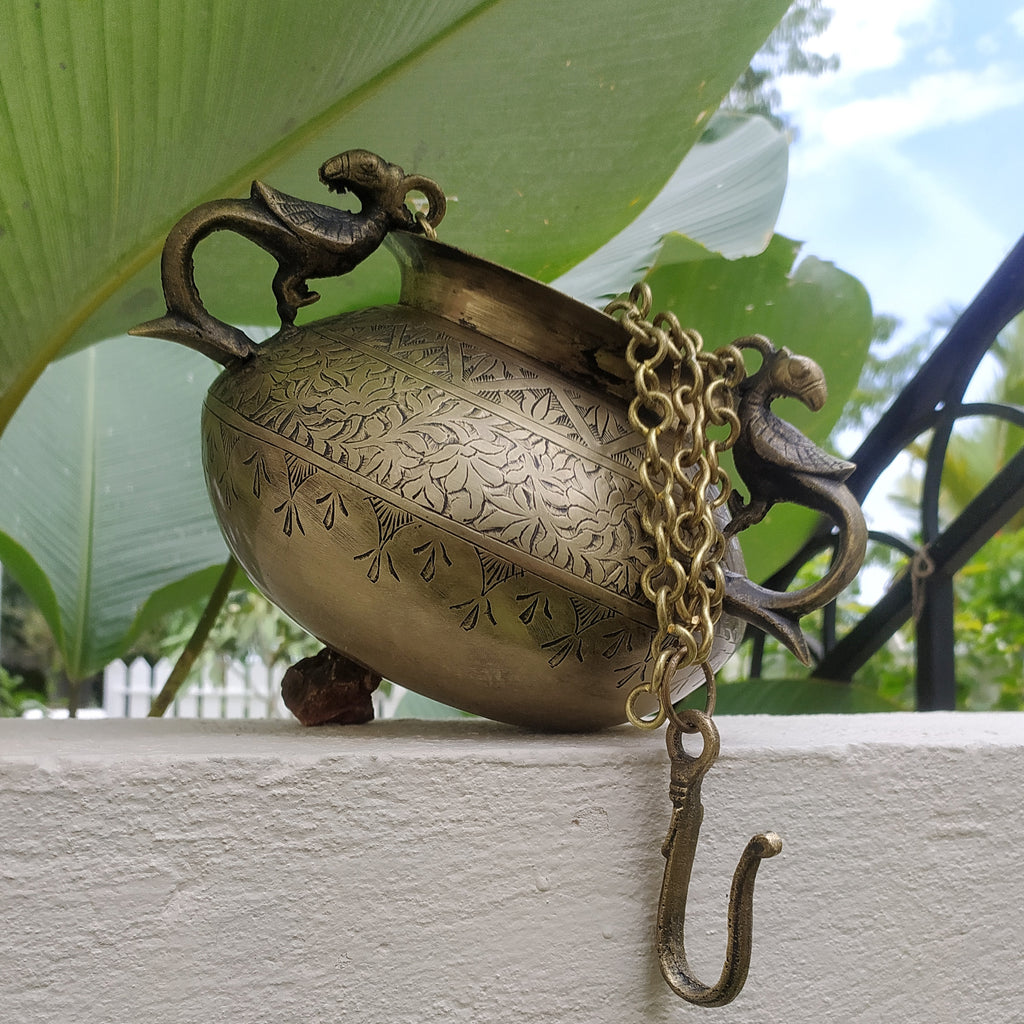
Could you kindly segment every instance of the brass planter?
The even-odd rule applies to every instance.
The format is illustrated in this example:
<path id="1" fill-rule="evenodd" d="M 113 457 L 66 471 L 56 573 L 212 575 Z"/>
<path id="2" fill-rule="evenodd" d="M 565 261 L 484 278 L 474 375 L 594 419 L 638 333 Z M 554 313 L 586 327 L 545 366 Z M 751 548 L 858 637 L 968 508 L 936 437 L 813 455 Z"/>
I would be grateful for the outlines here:
<path id="1" fill-rule="evenodd" d="M 673 393 L 639 395 L 661 357 L 635 357 L 638 329 L 673 346 L 662 329 L 601 314 L 539 283 L 436 241 L 433 228 L 445 214 L 445 195 L 436 184 L 363 150 L 352 150 L 325 161 L 319 177 L 332 191 L 354 193 L 363 205 L 357 214 L 300 200 L 255 181 L 249 198 L 211 201 L 185 215 L 168 235 L 161 266 L 168 313 L 131 331 L 187 344 L 226 365 L 204 403 L 204 462 L 211 498 L 229 545 L 244 569 L 265 594 L 334 651 L 422 694 L 487 717 L 541 729 L 586 730 L 621 723 L 653 709 L 661 722 L 670 702 L 714 675 L 740 641 L 743 619 L 755 622 L 808 659 L 798 617 L 832 600 L 857 571 L 866 537 L 861 511 L 842 483 L 853 467 L 820 451 L 771 412 L 771 401 L 787 393 L 818 409 L 826 392 L 820 367 L 755 335 L 736 344 L 759 349 L 763 365 L 748 378 L 739 348 L 727 346 L 723 356 L 700 354 L 676 322 L 673 331 L 690 356 L 674 348 Z M 262 346 L 206 311 L 194 282 L 192 257 L 197 244 L 215 230 L 234 230 L 273 254 L 279 265 L 273 284 L 283 328 Z M 828 514 L 839 527 L 841 547 L 825 579 L 796 593 L 772 593 L 747 580 L 735 533 L 760 520 L 775 501 L 796 501 Z M 402 267 L 400 303 L 295 326 L 297 308 L 317 301 L 307 280 L 346 273 L 386 241 Z M 722 423 L 719 414 L 733 417 L 729 442 L 751 499 L 721 495 L 706 472 L 716 444 L 690 423 Z M 701 641 L 677 672 L 663 662 L 683 635 Z M 676 597 L 655 596 L 654 569 L 673 578 Z M 427 213 L 414 216 L 404 201 L 411 190 L 427 197 Z M 680 592 L 683 583 L 704 592 L 701 610 Z M 690 507 L 700 525 L 681 526 Z M 653 485 L 651 466 L 671 481 Z M 689 437 L 694 459 L 679 462 Z M 661 668 L 650 668 L 652 649 L 660 651 Z M 705 382 L 687 392 L 686 375 Z"/>
<path id="2" fill-rule="evenodd" d="M 625 696 L 642 677 L 656 620 L 638 582 L 650 552 L 640 521 L 642 491 L 635 469 L 643 442 L 627 420 L 627 381 L 601 367 L 621 364 L 628 337 L 618 322 L 520 275 L 419 235 L 399 231 L 387 239 L 403 271 L 401 302 L 282 330 L 242 364 L 228 368 L 211 387 L 203 413 L 204 462 L 211 498 L 231 549 L 259 588 L 324 643 L 421 694 L 490 718 L 545 729 L 594 729 L 623 722 Z M 723 665 L 742 635 L 743 623 L 726 615 L 718 623 L 712 665 Z M 694 666 L 674 683 L 679 692 L 704 681 L 702 670 Z M 739 545 L 732 541 L 725 562 L 730 571 L 744 572 Z"/>

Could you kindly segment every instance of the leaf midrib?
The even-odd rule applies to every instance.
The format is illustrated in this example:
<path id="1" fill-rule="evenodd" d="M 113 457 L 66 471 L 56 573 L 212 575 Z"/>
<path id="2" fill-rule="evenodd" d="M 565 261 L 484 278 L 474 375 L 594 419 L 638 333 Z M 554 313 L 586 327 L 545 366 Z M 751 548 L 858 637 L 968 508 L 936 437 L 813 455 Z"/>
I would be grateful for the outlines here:
<path id="1" fill-rule="evenodd" d="M 279 165 L 300 149 L 326 125 L 359 106 L 378 91 L 392 78 L 411 66 L 504 0 L 483 0 L 443 29 L 379 71 L 356 88 L 301 125 L 278 143 L 197 198 L 195 204 L 240 192 L 252 180 Z M 183 210 L 156 225 L 151 236 L 140 243 L 138 248 L 117 264 L 107 281 L 99 285 L 88 299 L 71 312 L 64 322 L 53 331 L 50 344 L 42 348 L 0 398 L 0 438 L 27 393 L 49 363 L 56 358 L 80 328 L 126 283 L 159 255 L 168 231 L 185 211 Z"/>

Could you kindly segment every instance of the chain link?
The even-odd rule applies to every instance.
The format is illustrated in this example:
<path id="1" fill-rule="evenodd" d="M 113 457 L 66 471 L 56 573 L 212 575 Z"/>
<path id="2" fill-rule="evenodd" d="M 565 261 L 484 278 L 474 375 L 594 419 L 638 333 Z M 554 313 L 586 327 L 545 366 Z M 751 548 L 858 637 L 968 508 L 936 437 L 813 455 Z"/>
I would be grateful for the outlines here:
<path id="1" fill-rule="evenodd" d="M 729 500 L 731 481 L 719 463 L 719 453 L 734 445 L 740 429 L 733 393 L 746 374 L 740 349 L 730 345 L 709 353 L 703 350 L 703 338 L 695 331 L 682 328 L 674 314 L 663 312 L 648 320 L 653 301 L 649 286 L 640 282 L 631 291 L 628 298 L 615 300 L 604 311 L 617 317 L 630 336 L 625 357 L 634 375 L 635 396 L 629 405 L 629 421 L 646 441 L 639 471 L 645 499 L 641 514 L 642 527 L 654 542 L 653 557 L 641 575 L 640 587 L 657 612 L 657 629 L 650 646 L 650 676 L 633 688 L 626 701 L 626 714 L 634 726 L 655 729 L 669 719 L 685 731 L 693 731 L 673 710 L 670 684 L 678 671 L 691 665 L 703 666 L 708 689 L 708 715 L 714 703 L 714 676 L 708 664 L 714 641 L 714 629 L 722 611 L 725 581 L 722 563 L 727 545 L 714 513 Z M 656 700 L 656 712 L 646 717 L 639 711 L 639 702 L 649 695 Z M 724 440 L 708 437 L 708 428 L 729 427 Z"/>
<path id="2" fill-rule="evenodd" d="M 416 221 L 425 236 L 432 241 L 436 241 L 438 237 L 435 228 L 428 219 L 426 214 L 421 211 L 417 211 L 414 215 Z"/>

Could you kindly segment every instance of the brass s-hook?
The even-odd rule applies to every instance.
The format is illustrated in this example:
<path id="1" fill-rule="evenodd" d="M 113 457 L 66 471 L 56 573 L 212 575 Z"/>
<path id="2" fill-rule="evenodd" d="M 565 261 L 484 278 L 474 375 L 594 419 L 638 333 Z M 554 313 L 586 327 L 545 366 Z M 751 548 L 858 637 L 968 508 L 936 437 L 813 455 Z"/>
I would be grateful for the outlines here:
<path id="1" fill-rule="evenodd" d="M 752 907 L 755 876 L 761 860 L 779 854 L 783 841 L 773 832 L 755 835 L 747 844 L 733 877 L 729 905 L 727 947 L 724 966 L 716 984 L 709 986 L 694 978 L 685 953 L 684 928 L 687 896 L 703 813 L 700 795 L 702 779 L 718 757 L 720 742 L 717 728 L 709 715 L 700 711 L 683 711 L 669 719 L 667 741 L 671 762 L 670 794 L 673 805 L 673 814 L 669 832 L 662 849 L 667 861 L 657 917 L 657 947 L 662 973 L 669 986 L 682 998 L 694 1004 L 711 1007 L 726 1005 L 738 995 L 747 978 L 752 946 Z M 681 744 L 681 731 L 700 732 L 704 748 L 696 757 L 686 753 Z"/>

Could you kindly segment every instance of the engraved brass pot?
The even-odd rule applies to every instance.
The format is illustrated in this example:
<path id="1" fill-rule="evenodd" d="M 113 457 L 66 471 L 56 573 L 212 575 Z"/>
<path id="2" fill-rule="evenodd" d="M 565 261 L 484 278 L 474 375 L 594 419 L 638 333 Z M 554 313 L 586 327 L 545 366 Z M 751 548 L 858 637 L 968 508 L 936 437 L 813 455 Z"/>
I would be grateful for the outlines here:
<path id="1" fill-rule="evenodd" d="M 667 585 L 645 596 L 640 575 L 656 563 L 651 531 L 663 548 L 679 544 L 640 512 L 658 492 L 647 467 L 676 458 L 656 440 L 708 444 L 703 433 L 680 434 L 680 421 L 720 423 L 704 399 L 674 398 L 638 408 L 658 414 L 642 432 L 629 424 L 629 403 L 647 378 L 626 363 L 635 323 L 613 319 L 520 275 L 438 242 L 433 230 L 446 212 L 445 194 L 435 183 L 363 150 L 350 150 L 324 162 L 319 178 L 331 191 L 354 193 L 362 207 L 354 213 L 296 199 L 257 180 L 248 198 L 214 200 L 186 214 L 169 233 L 161 261 L 167 314 L 130 331 L 186 344 L 226 365 L 206 399 L 203 417 L 204 465 L 214 508 L 236 559 L 265 594 L 333 650 L 419 693 L 483 716 L 536 728 L 586 730 L 623 722 L 630 693 L 630 720 L 637 722 L 647 696 L 662 716 L 666 703 L 700 684 L 730 656 L 743 631 L 739 613 L 809 660 L 798 617 L 829 602 L 856 574 L 867 538 L 861 510 L 843 482 L 854 467 L 819 450 L 770 411 L 773 399 L 788 394 L 818 409 L 826 396 L 820 367 L 756 335 L 736 343 L 759 350 L 763 363 L 755 375 L 733 382 L 735 463 L 751 496 L 745 503 L 736 492 L 704 524 L 715 534 L 713 578 L 724 581 L 721 619 L 696 616 L 691 605 L 679 621 L 658 623 L 652 602 L 665 614 Z M 238 232 L 277 258 L 273 288 L 283 328 L 262 346 L 206 311 L 194 281 L 193 256 L 197 244 L 217 229 Z M 833 519 L 840 544 L 826 578 L 795 592 L 774 593 L 747 580 L 736 540 L 722 541 L 761 519 L 776 501 L 796 501 Z M 296 311 L 318 299 L 307 281 L 348 272 L 386 241 L 402 267 L 401 301 L 296 327 Z M 708 660 L 676 673 L 646 664 L 656 626 L 660 659 L 673 656 L 664 639 L 699 630 L 714 640 Z M 693 512 L 711 493 L 693 462 L 676 462 L 662 505 L 689 504 Z M 686 583 L 708 590 L 706 567 L 685 569 L 663 550 L 656 562 Z M 426 197 L 426 212 L 414 215 L 405 202 L 410 191 Z M 745 372 L 742 354 L 733 347 L 734 367 Z"/>
<path id="2" fill-rule="evenodd" d="M 322 642 L 416 692 L 488 718 L 544 729 L 586 730 L 622 723 L 626 694 L 642 678 L 656 618 L 638 583 L 651 551 L 640 522 L 641 490 L 635 467 L 643 439 L 627 423 L 626 333 L 617 321 L 520 275 L 419 235 L 398 231 L 386 239 L 402 268 L 400 302 L 284 329 L 241 363 L 230 365 L 211 387 L 203 413 L 204 464 L 211 498 L 230 547 L 256 585 Z M 717 624 L 712 666 L 724 664 L 742 635 L 743 623 L 727 614 Z M 725 568 L 744 573 L 739 545 L 731 541 Z M 695 667 L 675 681 L 677 691 L 704 681 Z"/>

